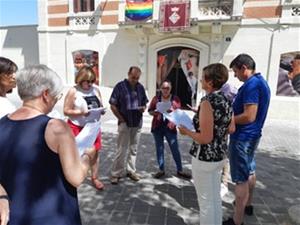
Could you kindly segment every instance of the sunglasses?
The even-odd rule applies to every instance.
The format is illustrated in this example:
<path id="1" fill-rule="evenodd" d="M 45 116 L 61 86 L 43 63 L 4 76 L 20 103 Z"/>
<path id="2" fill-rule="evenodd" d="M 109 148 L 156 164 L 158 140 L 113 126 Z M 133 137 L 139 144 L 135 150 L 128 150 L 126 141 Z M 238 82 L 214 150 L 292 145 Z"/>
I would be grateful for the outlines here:
<path id="1" fill-rule="evenodd" d="M 82 80 L 81 83 L 86 82 L 90 84 L 94 83 L 96 81 L 92 80 Z"/>
<path id="2" fill-rule="evenodd" d="M 169 87 L 162 87 L 161 89 L 165 90 L 169 90 L 171 88 Z"/>

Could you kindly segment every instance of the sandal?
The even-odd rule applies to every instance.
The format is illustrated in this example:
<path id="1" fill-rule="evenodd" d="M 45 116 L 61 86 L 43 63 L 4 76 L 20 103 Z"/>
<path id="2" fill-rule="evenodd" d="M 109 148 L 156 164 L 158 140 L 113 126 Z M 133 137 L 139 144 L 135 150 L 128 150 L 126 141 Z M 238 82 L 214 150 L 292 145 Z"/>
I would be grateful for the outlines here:
<path id="1" fill-rule="evenodd" d="M 103 190 L 104 188 L 104 184 L 97 178 L 93 178 L 91 179 L 94 187 L 98 190 Z"/>

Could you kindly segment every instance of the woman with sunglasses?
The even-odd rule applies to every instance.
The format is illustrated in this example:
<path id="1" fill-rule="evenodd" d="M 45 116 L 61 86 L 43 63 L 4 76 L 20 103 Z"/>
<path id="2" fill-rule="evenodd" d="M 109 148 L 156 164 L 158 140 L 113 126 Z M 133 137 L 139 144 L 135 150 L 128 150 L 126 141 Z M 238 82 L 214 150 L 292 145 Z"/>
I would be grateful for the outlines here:
<path id="1" fill-rule="evenodd" d="M 69 118 L 67 122 L 71 128 L 75 136 L 77 136 L 86 124 L 90 122 L 97 122 L 100 118 L 100 113 L 98 118 L 95 118 L 94 114 L 90 114 L 89 110 L 92 109 L 103 107 L 101 95 L 99 88 L 94 84 L 96 76 L 92 68 L 88 66 L 83 66 L 78 72 L 75 78 L 76 85 L 69 90 L 65 98 L 64 105 L 64 114 Z M 91 168 L 92 175 L 91 179 L 93 184 L 96 189 L 100 190 L 104 189 L 104 185 L 98 178 L 99 160 L 99 156 L 96 162 Z M 101 132 L 99 132 L 94 144 L 94 149 L 98 151 L 101 149 Z M 105 110 L 101 110 L 101 114 L 105 114 Z"/>
<path id="2" fill-rule="evenodd" d="M 179 98 L 171 94 L 171 82 L 166 80 L 167 81 L 162 82 L 160 89 L 161 93 L 156 96 L 152 99 L 148 110 L 149 114 L 153 116 L 151 131 L 154 137 L 156 147 L 157 161 L 159 165 L 159 171 L 152 176 L 158 179 L 165 175 L 164 150 L 164 138 L 165 136 L 168 143 L 174 160 L 176 164 L 177 172 L 177 176 L 183 178 L 190 179 L 191 175 L 183 172 L 181 157 L 178 145 L 176 125 L 170 121 L 164 118 L 163 113 L 158 111 L 158 104 L 165 103 L 165 105 L 169 105 L 169 109 L 165 110 L 168 113 L 181 107 L 181 103 Z"/>
<path id="3" fill-rule="evenodd" d="M 73 135 L 69 127 L 63 120 L 50 118 L 52 117 L 47 116 L 57 102 L 63 87 L 62 78 L 45 65 L 36 65 L 24 68 L 17 75 L 16 80 L 18 88 L 18 93 L 23 102 L 22 106 L 14 112 L 3 117 L 0 121 L 0 215 L 1 225 L 7 224 L 8 220 L 10 225 L 18 225 L 22 224 L 31 225 L 43 224 L 44 225 L 64 225 L 68 224 L 77 225 L 81 225 L 80 213 L 76 188 L 83 182 L 91 165 L 96 161 L 97 154 L 95 150 L 91 148 L 86 150 L 80 158 Z"/>
<path id="4" fill-rule="evenodd" d="M 12 89 L 16 87 L 16 85 L 15 74 L 18 68 L 16 64 L 12 61 L 9 59 L 4 57 L 0 57 L 0 107 L 0 118 L 6 115 L 7 114 L 12 112 L 16 110 L 16 107 L 7 99 L 6 94 L 12 92 Z"/>

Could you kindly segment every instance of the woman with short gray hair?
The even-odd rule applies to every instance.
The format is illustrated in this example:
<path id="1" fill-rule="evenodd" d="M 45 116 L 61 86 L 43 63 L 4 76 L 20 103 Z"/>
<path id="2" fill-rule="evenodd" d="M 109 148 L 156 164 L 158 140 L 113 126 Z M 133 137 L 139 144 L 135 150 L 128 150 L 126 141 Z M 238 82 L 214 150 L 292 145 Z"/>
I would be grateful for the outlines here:
<path id="1" fill-rule="evenodd" d="M 88 148 L 80 158 L 72 132 L 66 123 L 62 120 L 50 118 L 46 114 L 50 112 L 60 97 L 63 85 L 61 79 L 55 72 L 44 65 L 28 66 L 20 71 L 17 77 L 18 92 L 23 101 L 23 105 L 13 113 L 0 119 L 0 130 L 5 130 L 0 137 L 0 197 L 11 200 L 9 202 L 10 217 L 9 224 L 14 225 L 22 224 L 31 225 L 43 224 L 44 225 L 63 225 L 68 224 L 77 225 L 81 224 L 76 187 L 78 187 L 83 181 L 91 164 L 95 163 L 96 157 L 96 151 Z M 8 218 L 0 217 L 1 221 Z"/>

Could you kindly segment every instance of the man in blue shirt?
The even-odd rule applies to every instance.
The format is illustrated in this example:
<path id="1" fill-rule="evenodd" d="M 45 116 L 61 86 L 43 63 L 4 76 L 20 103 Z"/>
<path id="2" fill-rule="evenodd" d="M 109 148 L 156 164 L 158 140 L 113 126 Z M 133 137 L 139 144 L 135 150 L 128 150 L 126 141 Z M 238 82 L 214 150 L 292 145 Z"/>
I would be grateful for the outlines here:
<path id="1" fill-rule="evenodd" d="M 143 111 L 145 111 L 148 100 L 143 85 L 139 81 L 141 71 L 139 67 L 133 66 L 129 68 L 128 74 L 128 78 L 118 83 L 114 88 L 109 101 L 112 111 L 118 120 L 118 132 L 117 149 L 112 167 L 111 176 L 111 184 L 118 184 L 120 178 L 125 168 L 125 158 L 127 158 L 126 166 L 127 176 L 134 181 L 138 181 L 140 178 L 136 172 L 136 159 L 137 149 L 141 131 Z"/>
<path id="2" fill-rule="evenodd" d="M 235 77 L 244 83 L 239 89 L 233 104 L 234 118 L 236 126 L 236 131 L 230 136 L 229 151 L 229 155 L 232 181 L 236 183 L 235 190 L 235 206 L 233 218 L 229 218 L 228 220 L 223 222 L 223 225 L 241 225 L 243 221 L 244 213 L 248 215 L 253 215 L 253 206 L 251 205 L 254 187 L 256 182 L 254 153 L 258 146 L 263 126 L 267 115 L 270 99 L 270 90 L 266 81 L 261 74 L 255 72 L 255 62 L 252 57 L 246 54 L 239 54 L 231 63 L 229 67 L 233 69 Z"/>

